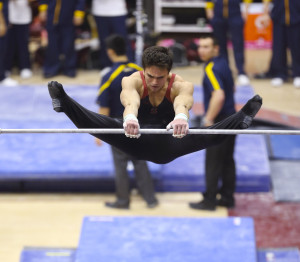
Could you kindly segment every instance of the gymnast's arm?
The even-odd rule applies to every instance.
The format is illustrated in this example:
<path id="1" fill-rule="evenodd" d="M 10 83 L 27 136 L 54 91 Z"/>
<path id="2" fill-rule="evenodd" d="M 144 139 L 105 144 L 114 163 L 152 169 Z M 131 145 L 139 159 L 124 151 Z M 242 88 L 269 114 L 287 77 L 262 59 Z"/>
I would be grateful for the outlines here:
<path id="1" fill-rule="evenodd" d="M 173 128 L 173 136 L 178 138 L 182 138 L 184 136 L 188 133 L 189 125 L 188 127 L 189 111 L 193 104 L 193 90 L 194 92 L 193 84 L 189 82 L 183 80 L 180 76 L 176 76 L 175 82 L 174 82 L 171 94 L 171 99 L 173 100 L 173 104 L 175 113 L 175 117 L 173 121 L 167 126 L 167 129 Z"/>
<path id="2" fill-rule="evenodd" d="M 120 96 L 121 102 L 124 107 L 124 111 L 123 115 L 124 123 L 123 125 L 125 130 L 125 135 L 131 138 L 137 138 L 140 136 L 139 131 L 139 125 L 137 117 L 138 115 L 138 110 L 140 106 L 141 92 L 142 88 L 142 81 L 140 77 L 138 72 L 128 77 L 124 77 L 122 80 L 122 90 Z"/>

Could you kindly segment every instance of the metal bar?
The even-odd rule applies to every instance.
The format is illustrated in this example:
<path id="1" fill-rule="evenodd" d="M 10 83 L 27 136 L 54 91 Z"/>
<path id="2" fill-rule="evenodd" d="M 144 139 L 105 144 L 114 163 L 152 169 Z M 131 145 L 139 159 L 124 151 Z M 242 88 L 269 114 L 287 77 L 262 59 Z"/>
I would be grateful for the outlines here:
<path id="1" fill-rule="evenodd" d="M 124 129 L 0 129 L 0 134 L 35 133 L 79 133 L 100 134 L 124 134 Z M 239 134 L 263 134 L 284 135 L 300 135 L 300 130 L 257 130 L 248 129 L 244 130 L 228 129 L 189 129 L 189 134 L 224 134 L 228 135 Z M 158 129 L 140 129 L 140 134 L 172 134 L 174 130 Z"/>

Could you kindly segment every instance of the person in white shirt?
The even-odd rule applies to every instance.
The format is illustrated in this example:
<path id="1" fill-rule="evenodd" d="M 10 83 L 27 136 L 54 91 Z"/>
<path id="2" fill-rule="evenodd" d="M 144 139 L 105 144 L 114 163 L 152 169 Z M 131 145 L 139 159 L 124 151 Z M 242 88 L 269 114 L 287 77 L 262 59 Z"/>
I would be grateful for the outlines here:
<path id="1" fill-rule="evenodd" d="M 122 36 L 127 42 L 127 55 L 129 60 L 133 61 L 133 52 L 130 44 L 128 38 L 126 23 L 127 14 L 128 14 L 127 8 L 125 0 L 92 0 L 92 4 L 91 11 L 95 19 L 97 25 L 97 29 L 100 43 L 100 52 L 99 56 L 100 62 L 100 69 L 104 72 L 111 67 L 112 63 L 106 53 L 105 39 L 109 36 L 113 34 L 117 34 Z"/>

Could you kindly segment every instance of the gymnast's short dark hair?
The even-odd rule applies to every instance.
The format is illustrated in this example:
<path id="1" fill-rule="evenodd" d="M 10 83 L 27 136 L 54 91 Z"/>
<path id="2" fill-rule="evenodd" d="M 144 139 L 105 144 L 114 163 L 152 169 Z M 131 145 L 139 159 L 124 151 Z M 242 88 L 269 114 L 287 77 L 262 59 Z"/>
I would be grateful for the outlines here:
<path id="1" fill-rule="evenodd" d="M 165 68 L 170 72 L 172 68 L 173 62 L 173 54 L 170 49 L 165 47 L 159 46 L 151 46 L 146 49 L 143 53 L 142 60 L 142 65 L 144 69 L 148 67 L 155 66 L 162 68 Z"/>

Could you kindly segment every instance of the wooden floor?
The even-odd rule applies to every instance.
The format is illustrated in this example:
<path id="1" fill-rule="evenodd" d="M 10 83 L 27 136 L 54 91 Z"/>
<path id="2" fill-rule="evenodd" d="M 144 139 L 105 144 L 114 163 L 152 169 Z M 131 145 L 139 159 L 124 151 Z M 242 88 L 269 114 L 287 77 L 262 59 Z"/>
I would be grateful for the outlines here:
<path id="1" fill-rule="evenodd" d="M 76 248 L 78 241 L 83 217 L 89 215 L 160 216 L 227 216 L 227 210 L 219 207 L 216 212 L 207 212 L 195 211 L 188 208 L 188 202 L 200 200 L 201 196 L 197 193 L 166 193 L 157 195 L 161 205 L 154 209 L 147 209 L 143 201 L 137 196 L 132 196 L 132 208 L 128 211 L 116 211 L 104 207 L 105 201 L 114 199 L 114 195 L 100 194 L 0 194 L 0 262 L 18 262 L 22 248 L 26 246 L 51 247 L 65 247 Z M 276 88 L 271 86 L 268 80 L 251 80 L 251 84 L 257 93 L 263 97 L 263 107 L 295 116 L 300 117 L 300 89 L 295 89 L 290 82 Z M 270 54 L 268 50 L 260 50 L 258 51 L 246 51 L 247 62 L 246 67 L 250 75 L 267 69 Z M 73 79 L 60 76 L 53 79 L 65 84 L 90 84 L 95 85 L 100 82 L 99 71 L 88 71 L 80 70 L 77 77 Z M 173 68 L 175 73 L 196 84 L 200 84 L 203 70 L 201 65 L 182 68 Z M 38 84 L 45 88 L 48 81 L 42 78 L 40 69 L 35 69 L 35 74 L 33 78 L 26 80 L 22 80 L 14 74 L 13 78 L 18 79 L 21 84 Z"/>
<path id="2" fill-rule="evenodd" d="M 131 210 L 115 210 L 104 207 L 104 201 L 112 201 L 115 197 L 111 194 L 97 194 L 93 195 L 83 194 L 4 194 L 0 195 L 0 262 L 15 262 L 19 261 L 20 254 L 24 246 L 35 247 L 60 247 L 77 248 L 82 221 L 85 216 L 158 216 L 181 217 L 223 217 L 227 216 L 227 210 L 223 207 L 214 212 L 196 211 L 189 208 L 187 203 L 200 200 L 200 194 L 196 193 L 166 193 L 157 195 L 160 202 L 159 206 L 153 209 L 148 209 L 140 197 L 132 196 Z"/>

